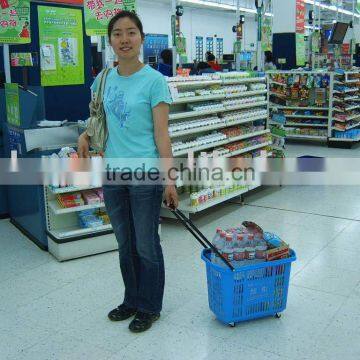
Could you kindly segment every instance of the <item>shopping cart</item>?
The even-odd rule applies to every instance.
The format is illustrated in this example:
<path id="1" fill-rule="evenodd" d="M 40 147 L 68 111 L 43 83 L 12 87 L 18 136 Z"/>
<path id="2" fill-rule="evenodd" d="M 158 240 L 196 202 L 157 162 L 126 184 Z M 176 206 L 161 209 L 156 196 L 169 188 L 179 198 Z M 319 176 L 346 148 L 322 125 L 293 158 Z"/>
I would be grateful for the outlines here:
<path id="1" fill-rule="evenodd" d="M 269 316 L 280 318 L 281 313 L 286 309 L 291 263 L 297 259 L 295 252 L 291 249 L 289 258 L 244 266 L 235 269 L 226 259 L 221 256 L 219 252 L 201 232 L 190 219 L 189 219 L 178 209 L 172 211 L 175 216 L 205 249 L 202 252 L 202 258 L 206 264 L 209 306 L 211 310 L 220 321 L 233 327 L 238 322 Z M 213 250 L 227 266 L 221 266 L 211 262 L 210 255 Z"/>

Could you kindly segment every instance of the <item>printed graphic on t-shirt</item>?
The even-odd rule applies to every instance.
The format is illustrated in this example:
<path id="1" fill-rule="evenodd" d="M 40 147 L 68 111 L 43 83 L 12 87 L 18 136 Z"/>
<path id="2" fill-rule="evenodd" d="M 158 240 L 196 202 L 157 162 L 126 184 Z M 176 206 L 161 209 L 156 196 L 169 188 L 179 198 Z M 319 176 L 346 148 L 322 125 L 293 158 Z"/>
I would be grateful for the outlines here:
<path id="1" fill-rule="evenodd" d="M 127 108 L 127 104 L 125 98 L 124 92 L 120 90 L 118 86 L 109 86 L 106 93 L 105 102 L 105 106 L 108 113 L 112 113 L 119 121 L 120 128 L 124 128 L 130 116 L 130 112 Z"/>

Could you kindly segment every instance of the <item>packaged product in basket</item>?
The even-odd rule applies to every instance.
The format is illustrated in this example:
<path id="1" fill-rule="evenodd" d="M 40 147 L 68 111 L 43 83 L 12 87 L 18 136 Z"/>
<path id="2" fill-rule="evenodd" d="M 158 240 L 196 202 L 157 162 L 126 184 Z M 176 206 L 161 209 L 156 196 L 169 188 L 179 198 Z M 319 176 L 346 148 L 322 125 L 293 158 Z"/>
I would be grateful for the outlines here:
<path id="1" fill-rule="evenodd" d="M 289 245 L 282 240 L 277 236 L 275 234 L 269 233 L 264 233 L 264 238 L 266 242 L 268 245 L 268 249 L 266 252 L 266 260 L 269 261 L 277 260 L 287 258 L 289 257 L 289 249 L 290 251 Z"/>

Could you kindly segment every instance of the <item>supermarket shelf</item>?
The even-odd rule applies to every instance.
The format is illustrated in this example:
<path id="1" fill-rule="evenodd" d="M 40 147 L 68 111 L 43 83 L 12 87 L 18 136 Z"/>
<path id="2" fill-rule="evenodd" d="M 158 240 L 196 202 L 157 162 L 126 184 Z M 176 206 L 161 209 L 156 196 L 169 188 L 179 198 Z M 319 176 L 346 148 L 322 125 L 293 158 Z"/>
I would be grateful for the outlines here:
<path id="1" fill-rule="evenodd" d="M 285 83 L 283 83 L 270 80 L 269 83 L 272 84 L 273 84 L 286 87 L 289 86 Z"/>
<path id="2" fill-rule="evenodd" d="M 231 111 L 245 109 L 255 107 L 263 106 L 267 105 L 267 101 L 262 101 L 260 102 L 254 102 L 252 103 L 235 106 L 227 106 L 224 111 L 223 109 L 221 112 L 227 111 Z"/>
<path id="3" fill-rule="evenodd" d="M 360 141 L 360 137 L 356 139 L 344 138 L 336 138 L 332 137 L 334 138 L 329 138 L 330 141 L 346 142 L 358 142 Z"/>
<path id="4" fill-rule="evenodd" d="M 81 236 L 109 231 L 113 230 L 111 224 L 107 224 L 109 225 L 104 225 L 96 227 L 90 228 L 79 228 L 75 227 L 59 230 L 54 230 L 48 232 L 55 237 L 57 239 L 66 239 Z"/>
<path id="5" fill-rule="evenodd" d="M 220 80 L 207 80 L 205 81 L 193 81 L 175 82 L 171 82 L 167 83 L 171 86 L 173 85 L 179 88 L 184 87 L 194 87 L 214 85 L 218 85 L 222 84 L 222 81 Z"/>
<path id="6" fill-rule="evenodd" d="M 101 186 L 71 186 L 59 188 L 53 188 L 52 186 L 48 186 L 49 191 L 54 194 L 60 194 L 76 192 L 87 190 L 89 190 L 101 188 Z"/>
<path id="7" fill-rule="evenodd" d="M 288 139 L 304 139 L 321 140 L 325 140 L 328 138 L 325 136 L 321 136 L 303 135 L 295 135 L 287 134 L 286 137 Z"/>
<path id="8" fill-rule="evenodd" d="M 259 116 L 251 118 L 241 119 L 233 121 L 226 121 L 227 126 L 233 126 L 246 123 L 255 121 L 260 120 L 266 120 L 267 116 L 268 115 L 262 115 L 264 116 Z"/>
<path id="9" fill-rule="evenodd" d="M 288 106 L 284 106 L 271 103 L 270 102 L 270 107 L 272 108 L 283 109 L 306 110 L 313 110 L 324 111 L 328 111 L 329 109 L 330 108 L 314 107 L 304 107 Z"/>
<path id="10" fill-rule="evenodd" d="M 250 190 L 248 186 L 246 188 L 238 190 L 224 196 L 218 197 L 210 200 L 204 203 L 197 206 L 192 206 L 190 205 L 190 201 L 189 194 L 186 194 L 180 197 L 179 205 L 178 209 L 182 211 L 188 213 L 197 213 L 216 205 L 220 204 L 228 200 L 229 200 L 246 193 Z"/>
<path id="11" fill-rule="evenodd" d="M 214 114 L 229 111 L 244 109 L 255 107 L 263 106 L 267 105 L 267 101 L 264 101 L 260 102 L 255 102 L 236 106 L 219 108 L 218 109 L 214 109 L 199 111 L 190 111 L 172 114 L 169 115 L 169 120 L 175 120 L 179 119 L 196 117 L 206 115 Z"/>
<path id="12" fill-rule="evenodd" d="M 222 108 L 214 109 L 198 111 L 190 111 L 177 113 L 171 114 L 169 116 L 169 120 L 173 120 L 189 118 L 202 116 L 205 115 L 213 115 L 217 113 L 217 112 L 221 112 L 225 110 L 225 107 Z"/>
<path id="13" fill-rule="evenodd" d="M 322 127 L 326 128 L 329 126 L 326 124 L 314 124 L 298 123 L 294 123 L 288 122 L 290 123 L 286 123 L 285 126 L 300 127 Z"/>
<path id="14" fill-rule="evenodd" d="M 255 77 L 251 78 L 242 78 L 230 80 L 223 80 L 222 84 L 224 85 L 239 84 L 249 83 L 258 82 L 263 82 L 267 79 L 264 77 Z"/>
<path id="15" fill-rule="evenodd" d="M 346 122 L 360 118 L 360 114 L 356 114 L 356 115 L 351 116 L 346 119 L 347 120 L 342 120 L 335 118 L 333 118 L 333 121 L 344 123 Z"/>
<path id="16" fill-rule="evenodd" d="M 214 142 L 206 144 L 196 147 L 173 152 L 173 155 L 176 157 L 184 155 L 187 155 L 191 150 L 191 152 L 195 152 L 204 150 L 220 146 L 224 145 L 228 143 L 228 139 L 224 139 L 224 140 L 216 142 Z"/>
<path id="17" fill-rule="evenodd" d="M 284 114 L 285 117 L 288 118 L 296 118 L 313 119 L 328 119 L 328 117 L 327 116 L 305 115 L 288 115 Z"/>
<path id="18" fill-rule="evenodd" d="M 105 204 L 103 203 L 79 206 L 68 208 L 64 208 L 60 207 L 60 206 L 56 200 L 51 200 L 53 201 L 49 201 L 49 206 L 51 210 L 52 210 L 54 214 L 59 215 L 77 212 L 85 210 L 95 209 L 105 207 Z"/>
<path id="19" fill-rule="evenodd" d="M 284 151 L 285 149 L 285 147 L 283 147 L 272 144 L 271 146 L 273 150 L 275 150 Z"/>
<path id="20" fill-rule="evenodd" d="M 331 128 L 334 130 L 339 131 L 346 131 L 360 126 L 360 121 L 359 123 L 349 126 L 344 129 L 339 129 L 335 127 Z"/>
<path id="21" fill-rule="evenodd" d="M 246 153 L 250 151 L 256 150 L 273 144 L 269 141 L 264 143 L 255 145 L 250 147 L 245 148 L 234 151 L 225 155 L 225 157 L 229 157 L 236 156 L 241 154 Z"/>
<path id="22" fill-rule="evenodd" d="M 272 133 L 270 134 L 274 137 L 280 138 L 284 138 L 286 136 L 282 136 L 277 134 Z"/>
<path id="23" fill-rule="evenodd" d="M 241 136 L 230 137 L 229 139 L 229 143 L 245 139 L 249 138 L 266 134 L 270 133 L 270 130 L 268 129 L 264 130 L 263 130 L 247 134 L 239 135 Z"/>
<path id="24" fill-rule="evenodd" d="M 221 100 L 225 99 L 242 97 L 249 96 L 259 95 L 267 93 L 267 90 L 259 90 L 257 91 L 247 91 L 231 94 L 227 94 L 211 95 L 203 96 L 187 97 L 179 99 L 173 102 L 174 105 L 179 104 L 183 104 L 201 101 L 217 100 Z"/>
<path id="25" fill-rule="evenodd" d="M 231 143 L 237 141 L 250 138 L 257 136 L 263 135 L 268 133 L 271 131 L 268 129 L 260 131 L 259 131 L 234 137 L 231 137 L 221 141 L 212 143 L 205 144 L 201 146 L 193 148 L 181 150 L 173 153 L 175 157 L 188 154 L 189 151 L 195 152 L 212 148 L 220 146 Z"/>
<path id="26" fill-rule="evenodd" d="M 286 99 L 289 98 L 285 95 L 276 93 L 277 92 L 269 92 L 269 95 L 277 96 L 278 98 L 282 99 Z"/>
<path id="27" fill-rule="evenodd" d="M 209 126 L 204 126 L 200 127 L 192 128 L 188 130 L 175 132 L 170 135 L 170 138 L 175 138 L 187 135 L 190 135 L 206 131 L 208 131 L 223 128 L 227 126 L 226 122 L 224 120 L 224 122 L 216 124 Z"/>
<path id="28" fill-rule="evenodd" d="M 334 111 L 339 112 L 343 112 L 341 113 L 345 112 L 352 111 L 360 108 L 360 105 L 355 105 L 357 106 L 353 106 L 346 108 L 343 109 L 339 108 L 334 108 Z"/>

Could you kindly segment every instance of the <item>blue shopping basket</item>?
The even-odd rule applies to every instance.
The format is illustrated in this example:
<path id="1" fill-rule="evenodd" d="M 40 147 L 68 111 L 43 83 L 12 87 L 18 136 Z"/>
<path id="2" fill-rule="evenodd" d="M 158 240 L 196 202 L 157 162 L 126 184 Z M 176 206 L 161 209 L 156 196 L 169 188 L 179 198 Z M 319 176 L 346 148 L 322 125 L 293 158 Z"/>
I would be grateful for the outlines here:
<path id="1" fill-rule="evenodd" d="M 219 321 L 232 326 L 239 322 L 269 316 L 273 316 L 280 317 L 280 313 L 286 309 L 290 273 L 291 267 L 291 263 L 296 260 L 296 253 L 291 249 L 289 258 L 243 266 L 236 269 L 225 259 L 220 255 L 217 249 L 213 246 L 193 223 L 180 210 L 172 210 L 174 214 L 194 236 L 205 249 L 202 253 L 202 258 L 206 264 L 209 307 Z M 226 265 L 225 267 L 212 263 L 210 259 L 211 251 L 217 253 Z"/>

